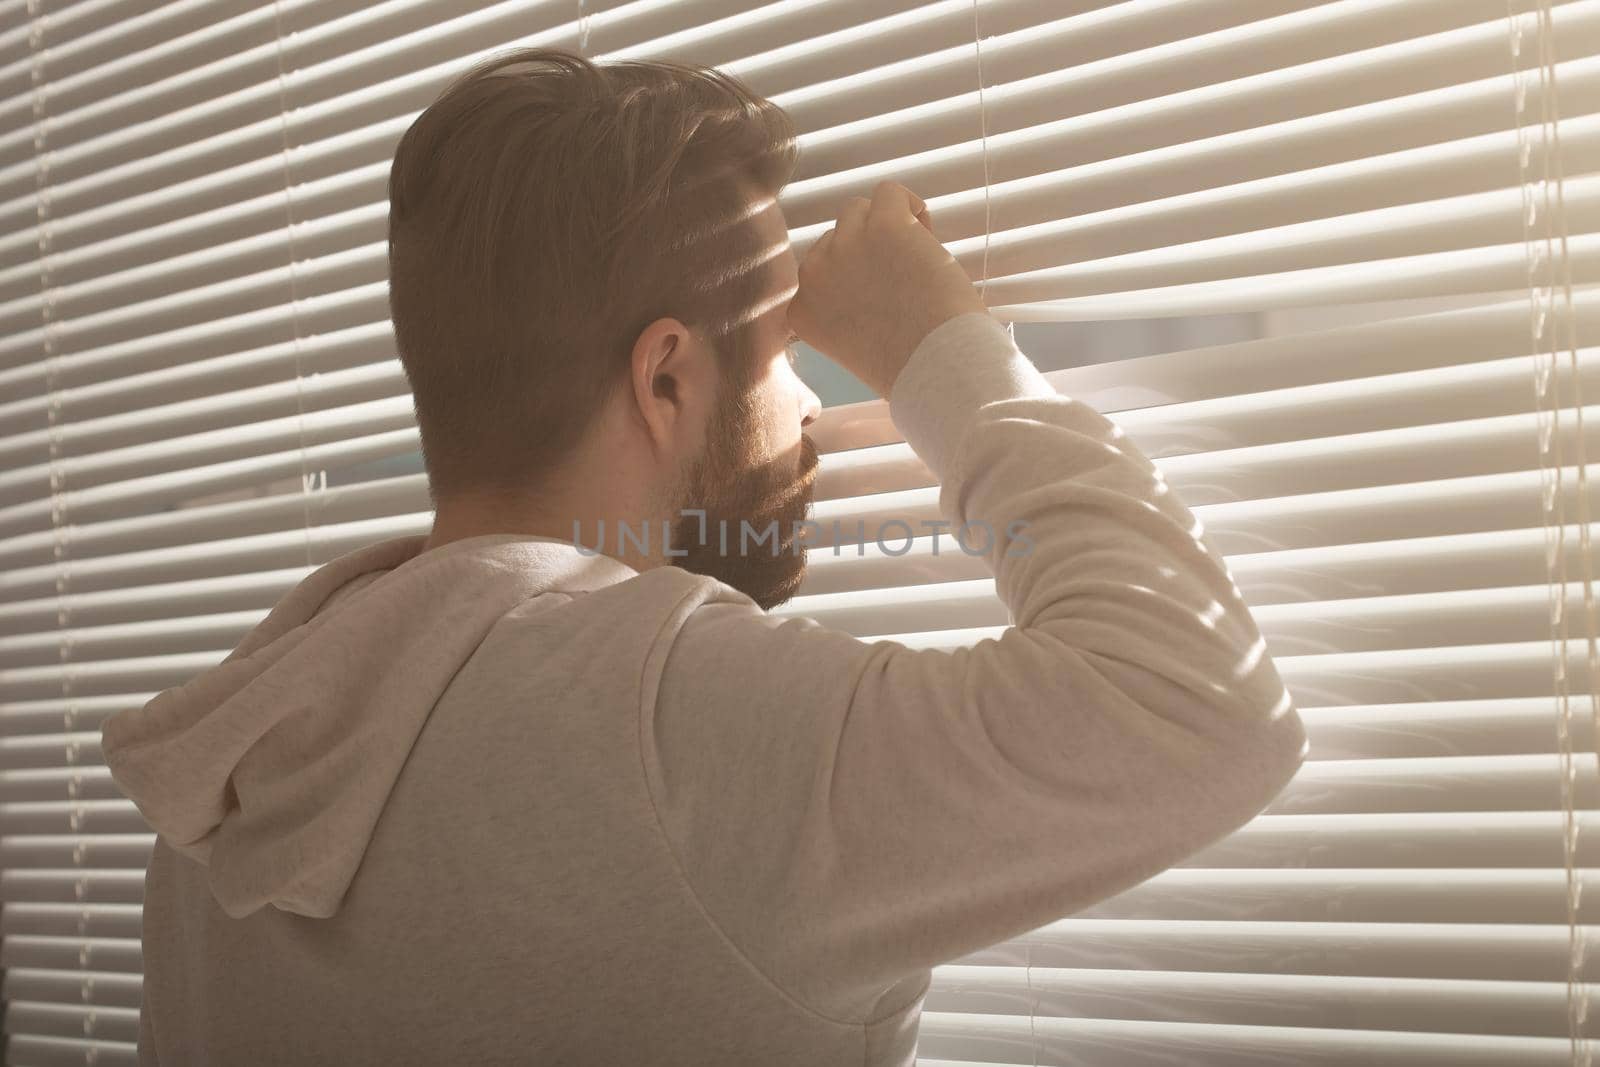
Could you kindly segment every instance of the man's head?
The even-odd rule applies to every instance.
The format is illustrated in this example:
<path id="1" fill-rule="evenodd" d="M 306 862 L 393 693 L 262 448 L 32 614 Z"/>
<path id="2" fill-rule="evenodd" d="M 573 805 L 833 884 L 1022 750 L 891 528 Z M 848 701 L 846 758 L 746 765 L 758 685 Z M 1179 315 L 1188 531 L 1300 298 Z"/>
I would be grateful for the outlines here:
<path id="1" fill-rule="evenodd" d="M 794 171 L 798 150 L 787 115 L 734 79 L 713 69 L 660 61 L 598 64 L 559 49 L 527 49 L 495 57 L 457 79 L 411 126 L 398 146 L 390 178 L 390 305 L 400 358 L 410 380 L 440 542 L 477 534 L 520 529 L 595 545 L 596 524 L 574 538 L 574 519 L 609 518 L 601 549 L 618 556 L 614 522 L 652 520 L 658 542 L 663 519 L 674 520 L 673 555 L 625 559 L 638 568 L 665 562 L 721 578 L 769 608 L 791 596 L 805 565 L 803 555 L 762 545 L 740 555 L 740 522 L 763 532 L 775 520 L 784 537 L 806 512 L 817 454 L 801 430 L 817 414 L 818 400 L 792 372 L 786 311 L 799 279 L 776 195 Z M 696 544 L 702 523 L 683 510 L 706 511 L 707 545 Z M 728 522 L 728 552 L 720 550 L 718 520 Z"/>

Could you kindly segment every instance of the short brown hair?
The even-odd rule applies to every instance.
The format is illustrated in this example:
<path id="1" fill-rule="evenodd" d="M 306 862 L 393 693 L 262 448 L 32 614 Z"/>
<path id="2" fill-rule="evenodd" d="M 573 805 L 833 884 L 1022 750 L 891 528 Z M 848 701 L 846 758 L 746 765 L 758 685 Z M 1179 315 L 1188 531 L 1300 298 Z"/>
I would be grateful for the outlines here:
<path id="1" fill-rule="evenodd" d="M 660 317 L 674 317 L 715 346 L 725 389 L 745 390 L 754 376 L 747 344 L 768 277 L 760 262 L 771 255 L 744 219 L 755 196 L 776 195 L 793 175 L 798 153 L 790 117 L 736 79 L 712 68 L 667 61 L 596 62 L 563 50 L 537 47 L 498 54 L 455 79 L 411 125 L 398 144 L 389 179 L 390 310 L 400 359 L 411 385 L 433 505 L 462 493 L 524 491 L 577 444 L 615 386 L 626 379 L 632 348 L 642 330 Z"/>

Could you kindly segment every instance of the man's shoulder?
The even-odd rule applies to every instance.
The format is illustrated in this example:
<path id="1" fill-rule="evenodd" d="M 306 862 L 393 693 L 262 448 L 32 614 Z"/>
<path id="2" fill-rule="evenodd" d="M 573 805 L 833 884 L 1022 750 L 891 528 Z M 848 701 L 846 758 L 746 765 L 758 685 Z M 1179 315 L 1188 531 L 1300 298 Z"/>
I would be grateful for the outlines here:
<path id="1" fill-rule="evenodd" d="M 725 603 L 747 605 L 754 613 L 761 614 L 760 609 L 750 597 L 719 579 L 693 572 L 677 566 L 664 565 L 649 569 L 623 581 L 586 594 L 600 604 L 644 602 L 670 608 L 696 608 L 703 604 Z"/>

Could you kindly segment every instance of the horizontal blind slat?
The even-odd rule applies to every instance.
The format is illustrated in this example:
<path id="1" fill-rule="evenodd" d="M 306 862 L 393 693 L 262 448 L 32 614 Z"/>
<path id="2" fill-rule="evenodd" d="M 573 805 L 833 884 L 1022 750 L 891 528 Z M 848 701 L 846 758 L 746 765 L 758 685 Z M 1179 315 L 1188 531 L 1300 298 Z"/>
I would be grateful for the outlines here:
<path id="1" fill-rule="evenodd" d="M 1360 867 L 1564 867 L 1565 857 L 1563 842 L 1565 812 L 1559 811 L 1477 811 L 1344 813 L 1331 815 L 1260 815 L 1227 837 L 1174 865 L 1181 868 Z M 1600 855 L 1600 844 L 1580 838 L 1573 857 L 1577 865 L 1591 866 Z M 1600 812 L 1580 811 L 1573 815 L 1581 835 L 1600 828 Z"/>
<path id="2" fill-rule="evenodd" d="M 0 994 L 9 1000 L 25 1000 L 47 1003 L 88 1004 L 138 1009 L 141 1005 L 142 976 L 101 972 L 53 972 L 36 969 L 14 968 L 7 971 L 0 986 Z"/>
<path id="3" fill-rule="evenodd" d="M 1063 1019 L 1086 1018 L 1276 1026 L 1559 1037 L 1566 1033 L 1568 988 L 1565 983 L 1189 972 L 1166 974 L 1127 970 L 1032 967 L 1022 974 L 1011 968 L 947 967 L 936 970 L 923 1011 L 1018 1016 L 1036 1015 Z M 1592 1007 L 1600 1007 L 1600 985 L 1579 984 L 1576 995 Z"/>
<path id="4" fill-rule="evenodd" d="M 1470 975 L 1483 979 L 1542 981 L 1566 980 L 1568 935 L 1565 925 L 1436 922 L 1414 923 L 1346 921 L 1200 920 L 1157 918 L 1118 919 L 1071 917 L 1055 921 L 1011 941 L 980 950 L 952 963 L 1008 969 L 1034 965 L 1058 967 L 1331 975 L 1454 978 Z M 1580 962 L 1578 980 L 1593 981 L 1600 972 L 1600 961 L 1589 955 Z M 1579 932 L 1591 936 L 1597 929 L 1584 925 Z"/>
<path id="5" fill-rule="evenodd" d="M 155 833 L 134 835 L 112 834 L 77 835 L 32 835 L 0 836 L 0 864 L 8 869 L 77 867 L 102 868 L 129 867 L 143 874 L 155 841 Z"/>
<path id="6" fill-rule="evenodd" d="M 85 1037 L 95 1040 L 126 1042 L 136 1042 L 139 1035 L 139 1007 L 120 1007 L 101 1005 L 66 1005 L 9 998 L 4 1009 L 4 1027 L 7 1034 L 54 1035 L 66 1037 Z"/>
<path id="7" fill-rule="evenodd" d="M 1458 699 L 1465 695 L 1513 699 L 1554 695 L 1551 641 L 1538 642 L 1275 657 L 1274 662 L 1297 708 L 1333 701 L 1348 704 L 1375 704 Z M 992 626 L 885 636 L 911 648 L 951 649 L 968 648 L 985 639 L 999 639 L 1006 627 Z M 1565 641 L 1566 673 L 1573 685 L 1600 684 L 1587 669 L 1587 641 L 1582 637 Z"/>
<path id="8" fill-rule="evenodd" d="M 138 1067 L 136 1044 L 78 1038 L 18 1034 L 8 1036 L 6 1048 L 7 1064 L 47 1067 L 78 1067 L 89 1061 L 107 1067 Z"/>
<path id="9" fill-rule="evenodd" d="M 150 831 L 149 825 L 132 802 L 124 799 L 55 800 L 0 802 L 0 834 L 57 833 L 137 833 Z"/>
<path id="10" fill-rule="evenodd" d="M 145 868 L 141 865 L 134 869 L 25 869 L 0 871 L 0 900 L 8 903 L 22 901 L 142 903 L 144 896 Z"/>
<path id="11" fill-rule="evenodd" d="M 92 938 L 27 935 L 7 935 L 0 947 L 0 966 L 58 970 L 74 968 L 139 973 L 141 969 L 141 948 L 138 939 L 96 937 Z"/>
<path id="12" fill-rule="evenodd" d="M 928 1012 L 923 1014 L 917 1061 L 930 1067 L 962 1067 L 966 1064 L 1011 1064 L 1030 1062 L 1036 1048 L 1040 1062 L 1072 1063 L 1076 1067 L 1169 1067 L 1175 1058 L 1192 1067 L 1239 1067 L 1291 1062 L 1312 1067 L 1344 1067 L 1351 1062 L 1374 1061 L 1397 1067 L 1502 1067 L 1511 1062 L 1523 1067 L 1568 1067 L 1572 1052 L 1570 1039 L 1438 1033 L 1421 1033 L 1116 1020 L 1052 1019 L 1040 1016 L 1030 1021 L 991 1015 L 956 1015 Z M 1584 1042 L 1590 1053 L 1600 1050 L 1600 1042 Z"/>

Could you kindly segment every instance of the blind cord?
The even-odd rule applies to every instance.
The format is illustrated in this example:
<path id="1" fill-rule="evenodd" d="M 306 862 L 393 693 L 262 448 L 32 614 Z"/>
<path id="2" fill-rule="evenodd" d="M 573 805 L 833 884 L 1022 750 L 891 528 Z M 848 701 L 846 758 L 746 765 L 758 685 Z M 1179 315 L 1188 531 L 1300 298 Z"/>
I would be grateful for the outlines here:
<path id="1" fill-rule="evenodd" d="M 73 643 L 69 597 L 70 579 L 70 526 L 67 520 L 68 499 L 62 453 L 64 423 L 60 381 L 59 320 L 54 269 L 54 246 L 45 72 L 47 14 L 42 11 L 42 0 L 28 0 L 27 8 L 38 258 L 41 290 L 41 348 L 44 353 L 51 533 L 57 609 L 57 643 L 63 711 L 63 759 L 70 772 L 66 784 L 69 834 L 78 835 L 83 824 L 81 753 L 79 743 L 71 736 L 78 728 L 78 705 L 74 698 Z M 74 898 L 78 906 L 75 922 L 78 938 L 86 940 L 78 949 L 79 999 L 86 1009 L 80 1025 L 85 1038 L 94 1039 L 99 1019 L 93 1004 L 93 978 L 87 972 L 91 963 L 88 935 L 88 885 L 83 841 L 75 841 L 72 852 Z M 85 1063 L 96 1063 L 99 1049 L 93 1045 L 84 1051 Z"/>
<path id="2" fill-rule="evenodd" d="M 979 286 L 980 298 L 984 298 L 988 276 L 988 264 L 991 224 L 990 176 L 987 143 L 986 113 L 981 51 L 981 31 L 979 27 L 979 0 L 973 0 L 974 35 L 975 55 L 978 79 L 978 97 L 980 117 L 980 131 L 984 177 L 984 208 L 985 226 L 983 256 Z"/>
<path id="3" fill-rule="evenodd" d="M 288 275 L 291 305 L 290 312 L 295 379 L 296 412 L 305 559 L 308 569 L 317 563 L 312 550 L 312 528 L 311 500 L 313 479 L 309 469 L 306 443 L 302 332 L 300 317 L 300 289 L 298 281 L 298 253 L 291 187 L 292 173 L 290 158 L 291 147 L 288 128 L 286 70 L 281 0 L 273 0 L 273 16 L 278 93 L 280 108 L 280 129 L 286 241 L 288 252 Z M 326 470 L 318 470 L 320 489 L 326 489 Z"/>
<path id="4" fill-rule="evenodd" d="M 1567 662 L 1568 648 L 1566 529 L 1560 421 L 1562 402 L 1558 386 L 1552 390 L 1561 346 L 1555 336 L 1558 288 L 1571 366 L 1576 434 L 1580 553 L 1584 569 L 1585 624 L 1592 730 L 1596 722 L 1596 633 L 1582 418 L 1581 378 L 1578 372 L 1575 316 L 1572 301 L 1550 6 L 1549 0 L 1535 0 L 1531 12 L 1518 12 L 1516 0 L 1507 0 L 1518 156 L 1523 203 L 1523 229 L 1527 258 L 1531 352 L 1535 367 L 1535 390 L 1549 602 L 1556 693 L 1567 920 L 1569 937 L 1566 975 L 1570 1062 L 1576 1067 L 1590 1067 L 1593 1044 L 1582 1037 L 1588 1013 L 1588 989 L 1582 978 L 1587 949 L 1580 909 L 1583 884 L 1579 873 L 1576 771 Z M 1522 69 L 1525 23 L 1534 23 L 1538 96 L 1539 172 L 1534 176 L 1527 113 L 1528 72 Z"/>

